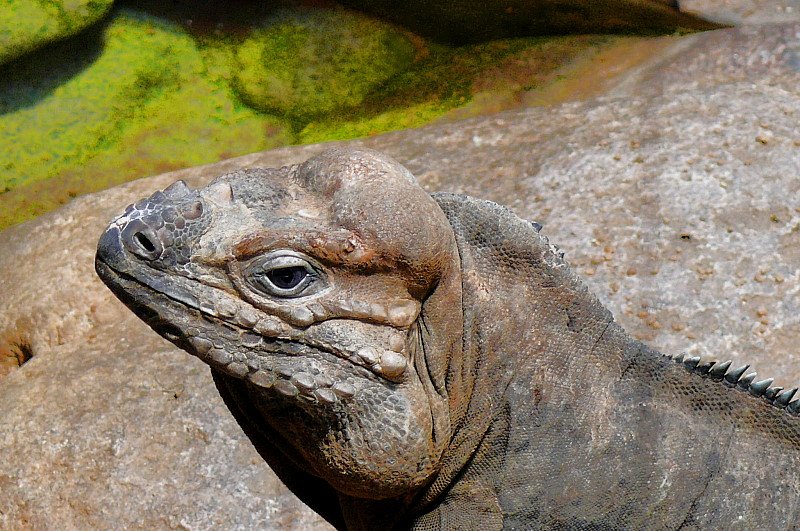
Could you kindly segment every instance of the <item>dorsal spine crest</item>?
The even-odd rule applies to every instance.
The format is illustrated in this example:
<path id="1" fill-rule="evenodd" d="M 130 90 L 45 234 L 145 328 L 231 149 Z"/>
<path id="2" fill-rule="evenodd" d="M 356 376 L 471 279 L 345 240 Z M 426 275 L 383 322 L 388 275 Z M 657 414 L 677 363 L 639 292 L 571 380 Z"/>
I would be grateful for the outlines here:
<path id="1" fill-rule="evenodd" d="M 774 406 L 794 416 L 800 416 L 800 398 L 792 400 L 799 389 L 796 387 L 786 390 L 779 386 L 772 386 L 774 379 L 769 378 L 756 381 L 756 371 L 744 375 L 751 365 L 745 365 L 734 369 L 730 369 L 732 362 L 728 360 L 721 362 L 714 360 L 701 361 L 701 356 L 691 356 L 682 353 L 675 356 L 667 356 L 675 362 L 680 364 L 689 372 L 718 381 L 726 386 L 735 388 L 741 391 L 745 391 L 756 397 L 762 398 Z"/>

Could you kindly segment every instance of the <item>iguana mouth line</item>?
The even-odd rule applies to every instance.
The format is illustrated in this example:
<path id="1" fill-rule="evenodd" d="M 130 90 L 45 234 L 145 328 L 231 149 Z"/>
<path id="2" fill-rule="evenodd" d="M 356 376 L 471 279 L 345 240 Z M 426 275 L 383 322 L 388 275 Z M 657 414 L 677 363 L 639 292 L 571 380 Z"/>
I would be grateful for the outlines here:
<path id="1" fill-rule="evenodd" d="M 96 264 L 102 265 L 104 270 L 97 269 L 105 278 L 109 278 L 109 272 L 113 276 L 126 279 L 183 305 L 199 311 L 205 315 L 210 315 L 207 311 L 202 308 L 198 300 L 192 295 L 174 289 L 174 285 L 157 283 L 140 278 L 134 274 L 117 269 L 112 265 L 97 257 Z M 155 274 L 159 274 L 158 270 L 152 269 Z"/>
<path id="2" fill-rule="evenodd" d="M 234 329 L 244 338 L 248 334 L 255 336 L 258 341 L 254 344 L 243 340 L 241 346 L 253 354 L 253 361 L 260 360 L 265 360 L 269 357 L 284 359 L 297 359 L 302 357 L 322 359 L 325 363 L 338 363 L 341 368 L 352 367 L 357 371 L 357 376 L 375 381 L 381 381 L 380 377 L 359 364 L 353 362 L 344 351 L 339 351 L 317 343 L 313 343 L 296 338 L 287 338 L 267 336 L 255 333 L 250 330 L 224 320 L 218 317 L 207 314 L 202 316 L 210 322 Z M 275 350 L 258 351 L 254 348 L 261 342 L 271 346 L 279 347 Z M 196 348 L 197 338 L 185 334 L 189 342 Z M 291 346 L 298 346 L 308 350 L 301 352 L 292 352 Z M 323 355 L 327 355 L 334 359 L 324 359 Z M 269 356 L 264 355 L 267 352 Z"/>
<path id="3" fill-rule="evenodd" d="M 125 279 L 168 299 L 181 307 L 197 311 L 204 319 L 221 326 L 236 330 L 241 339 L 250 334 L 267 344 L 274 345 L 298 345 L 310 350 L 306 352 L 292 352 L 289 348 L 278 350 L 267 350 L 272 357 L 297 358 L 304 356 L 321 358 L 320 354 L 314 355 L 314 352 L 331 356 L 337 362 L 343 362 L 342 367 L 346 366 L 354 368 L 356 376 L 377 382 L 392 383 L 392 381 L 376 374 L 368 368 L 354 361 L 353 356 L 346 352 L 331 348 L 323 344 L 307 342 L 297 338 L 264 335 L 230 321 L 225 320 L 207 310 L 195 297 L 173 289 L 163 290 L 131 273 L 120 271 L 101 259 L 97 259 L 97 263 L 102 265 L 104 270 L 97 269 L 105 278 L 115 284 L 120 282 L 116 279 Z M 210 357 L 206 354 L 212 349 L 212 342 L 199 336 L 193 336 L 185 330 L 174 328 L 178 333 L 166 338 L 172 341 L 186 340 L 204 359 Z M 255 349 L 256 344 L 249 345 L 243 341 L 242 346 L 254 355 L 252 360 L 268 358 Z M 238 360 L 233 359 L 225 360 L 219 355 L 219 359 L 210 358 L 222 368 Z M 137 307 L 147 312 L 153 312 L 151 308 L 135 301 Z M 330 359 L 322 359 L 327 363 L 335 363 Z M 208 344 L 199 347 L 200 341 Z M 215 350 L 223 352 L 221 348 Z"/>

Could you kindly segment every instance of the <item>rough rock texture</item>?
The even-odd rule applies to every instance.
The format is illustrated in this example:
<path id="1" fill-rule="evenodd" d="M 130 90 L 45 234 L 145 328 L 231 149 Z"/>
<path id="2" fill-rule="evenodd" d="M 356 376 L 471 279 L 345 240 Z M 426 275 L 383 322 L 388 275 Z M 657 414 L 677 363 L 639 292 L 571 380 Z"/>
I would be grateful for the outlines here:
<path id="1" fill-rule="evenodd" d="M 681 11 L 696 14 L 704 18 L 722 23 L 738 25 L 743 24 L 784 23 L 800 20 L 800 1 L 796 0 L 680 0 Z"/>
<path id="2" fill-rule="evenodd" d="M 663 52 L 655 55 L 636 68 L 622 75 L 617 81 L 617 86 L 609 91 L 611 97 L 649 97 L 690 90 L 709 92 L 719 85 L 736 82 L 747 82 L 770 86 L 783 87 L 794 92 L 800 77 L 800 23 L 745 26 L 732 30 L 708 32 L 685 37 Z"/>
<path id="3" fill-rule="evenodd" d="M 86 340 L 80 349 L 51 349 L 3 381 L 3 417 L 6 422 L 0 440 L 5 455 L 0 476 L 0 527 L 6 529 L 86 528 L 283 529 L 307 529 L 326 528 L 315 515 L 285 489 L 244 438 L 210 382 L 206 366 L 188 360 L 129 321 L 106 323 L 108 333 Z"/>
<path id="4" fill-rule="evenodd" d="M 520 215 L 545 223 L 543 232 L 566 251 L 567 258 L 627 330 L 667 353 L 682 351 L 753 363 L 760 376 L 775 376 L 777 386 L 800 382 L 800 313 L 797 302 L 800 256 L 800 152 L 798 71 L 792 55 L 800 25 L 787 25 L 757 30 L 745 28 L 694 36 L 694 47 L 643 67 L 618 88 L 621 96 L 545 109 L 528 109 L 352 142 L 388 152 L 415 173 L 428 189 L 464 192 L 507 204 Z M 21 350 L 9 343 L 28 345 L 34 359 L 0 381 L 0 432 L 3 449 L 15 458 L 0 461 L 2 524 L 84 522 L 158 522 L 167 513 L 194 523 L 204 519 L 193 500 L 208 500 L 215 515 L 257 519 L 237 523 L 265 522 L 275 506 L 248 498 L 273 480 L 223 411 L 208 376 L 193 359 L 159 341 L 116 301 L 93 275 L 91 257 L 104 224 L 127 203 L 183 177 L 194 186 L 226 171 L 245 166 L 275 166 L 302 161 L 325 148 L 316 145 L 275 150 L 142 180 L 76 200 L 63 209 L 0 233 L 0 341 L 6 354 Z M 107 491 L 123 492 L 136 477 L 125 503 L 105 504 Z M 190 432 L 211 434 L 202 454 Z M 52 462 L 71 467 L 73 474 L 51 472 Z M 258 478 L 237 498 L 241 478 Z M 687 86 L 687 79 L 715 80 L 707 85 Z M 74 484 L 82 485 L 81 497 L 73 497 Z M 282 498 L 291 515 L 294 502 Z M 54 425 L 61 431 L 44 437 Z"/>
<path id="5" fill-rule="evenodd" d="M 713 29 L 715 24 L 678 11 L 676 2 L 669 0 L 605 0 L 601 1 L 563 0 L 558 1 L 520 0 L 509 2 L 491 0 L 482 2 L 466 1 L 429 1 L 415 0 L 399 3 L 388 0 L 340 0 L 343 5 L 397 22 L 426 37 L 449 42 L 471 42 L 524 35 L 534 35 L 568 33 L 639 32 L 670 32 L 680 29 L 690 30 Z"/>
<path id="6" fill-rule="evenodd" d="M 111 7 L 113 0 L 74 0 L 41 2 L 28 0 L 4 0 L 0 12 L 0 64 L 4 63 L 49 43 L 75 34 L 101 19 Z"/>

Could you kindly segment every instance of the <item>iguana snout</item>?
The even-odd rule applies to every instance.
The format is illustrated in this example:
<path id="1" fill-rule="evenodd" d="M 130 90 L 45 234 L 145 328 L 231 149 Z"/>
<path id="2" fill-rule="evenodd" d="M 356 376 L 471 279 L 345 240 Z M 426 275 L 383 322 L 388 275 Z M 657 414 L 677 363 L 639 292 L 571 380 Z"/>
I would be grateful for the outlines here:
<path id="1" fill-rule="evenodd" d="M 180 270 L 179 280 L 189 274 L 192 250 L 210 225 L 211 219 L 210 213 L 199 193 L 190 189 L 183 181 L 178 181 L 167 188 L 128 206 L 122 214 L 113 220 L 99 241 L 96 257 L 96 269 L 99 275 L 115 294 L 158 332 L 174 342 L 187 336 L 173 318 L 181 315 L 184 307 L 198 310 L 201 305 L 200 300 L 187 286 L 169 281 Z M 189 346 L 184 340 L 181 345 L 185 348 Z M 155 302 L 163 298 L 164 305 Z"/>
<path id="2" fill-rule="evenodd" d="M 159 261 L 165 265 L 184 265 L 188 263 L 192 240 L 204 232 L 209 222 L 209 217 L 198 193 L 189 189 L 184 181 L 177 181 L 163 191 L 157 191 L 149 197 L 128 206 L 123 214 L 117 217 L 103 235 L 98 245 L 98 256 L 107 263 L 119 263 L 123 252 L 129 252 L 141 259 L 152 262 Z"/>

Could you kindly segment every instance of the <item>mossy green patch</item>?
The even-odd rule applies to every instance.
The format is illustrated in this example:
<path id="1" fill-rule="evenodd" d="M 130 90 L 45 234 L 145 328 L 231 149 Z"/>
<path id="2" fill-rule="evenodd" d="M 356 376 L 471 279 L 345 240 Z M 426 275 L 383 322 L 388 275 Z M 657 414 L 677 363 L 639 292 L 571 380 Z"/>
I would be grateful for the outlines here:
<path id="1" fill-rule="evenodd" d="M 357 109 L 332 114 L 308 123 L 299 134 L 301 143 L 318 142 L 368 136 L 388 131 L 421 126 L 441 117 L 452 115 L 460 109 L 468 109 L 469 115 L 485 114 L 518 105 L 523 94 L 534 91 L 551 82 L 560 68 L 590 50 L 596 50 L 609 41 L 610 37 L 589 35 L 546 38 L 528 38 L 510 39 L 457 47 L 427 43 L 420 58 L 409 68 L 393 77 L 378 91 L 368 95 Z"/>
<path id="2" fill-rule="evenodd" d="M 0 0 L 0 65 L 51 42 L 74 35 L 102 18 L 111 8 L 113 0 Z"/>
<path id="3" fill-rule="evenodd" d="M 178 28 L 139 15 L 123 12 L 114 18 L 102 34 L 102 44 L 94 59 L 52 74 L 61 82 L 53 86 L 39 84 L 35 73 L 42 65 L 35 62 L 15 62 L 0 90 L 0 145 L 0 149 L 5 155 L 0 182 L 0 190 L 47 179 L 86 165 L 99 155 L 119 168 L 110 178 L 99 179 L 106 185 L 141 176 L 124 172 L 127 158 L 135 157 L 149 161 L 152 169 L 196 165 L 292 142 L 294 138 L 289 128 L 276 118 L 262 115 L 238 103 L 225 82 L 205 75 L 205 66 L 194 40 Z M 135 166 L 146 173 L 148 165 L 140 160 Z"/>
<path id="4" fill-rule="evenodd" d="M 271 19 L 267 27 L 255 31 L 237 48 L 236 57 L 239 67 L 235 77 L 236 86 L 244 101 L 255 108 L 289 117 L 296 123 L 302 124 L 313 118 L 358 106 L 366 97 L 399 72 L 409 67 L 414 59 L 415 49 L 406 36 L 391 26 L 346 10 L 290 11 Z"/>
<path id="5" fill-rule="evenodd" d="M 426 102 L 398 109 L 394 109 L 369 117 L 360 117 L 354 119 L 343 116 L 330 117 L 326 121 L 313 122 L 309 124 L 300 132 L 299 138 L 301 144 L 349 139 L 370 136 L 390 131 L 415 127 L 429 123 L 446 112 L 459 104 L 458 100 L 452 99 L 446 100 Z"/>

